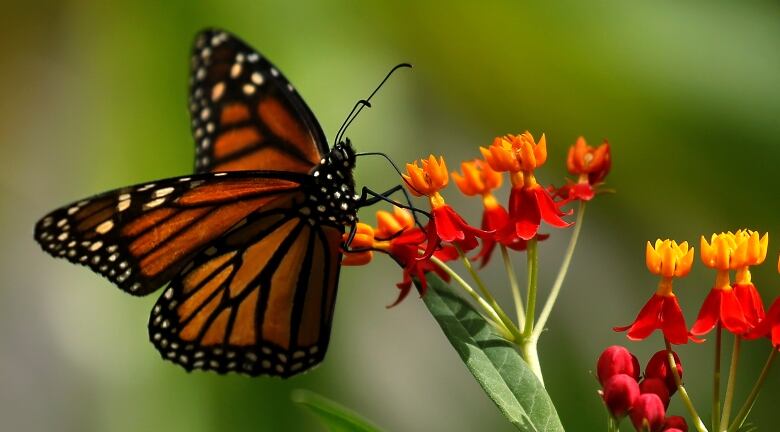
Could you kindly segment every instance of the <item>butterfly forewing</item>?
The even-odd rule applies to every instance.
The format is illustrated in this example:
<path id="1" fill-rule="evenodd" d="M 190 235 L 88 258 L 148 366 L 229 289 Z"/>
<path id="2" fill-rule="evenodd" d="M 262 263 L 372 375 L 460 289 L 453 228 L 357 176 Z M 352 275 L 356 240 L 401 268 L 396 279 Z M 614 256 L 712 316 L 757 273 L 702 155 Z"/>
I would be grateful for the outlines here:
<path id="1" fill-rule="evenodd" d="M 176 275 L 193 256 L 253 212 L 272 207 L 272 203 L 284 195 L 299 189 L 305 177 L 296 174 L 243 172 L 238 173 L 204 174 L 169 179 L 115 190 L 57 209 L 40 220 L 35 226 L 35 237 L 45 251 L 56 257 L 63 257 L 72 262 L 89 266 L 94 271 L 106 277 L 124 290 L 135 295 L 145 295 L 159 287 Z"/>
<path id="2" fill-rule="evenodd" d="M 320 126 L 311 111 L 292 86 L 270 62 L 235 36 L 221 30 L 206 30 L 196 37 L 192 60 L 190 106 L 193 133 L 196 143 L 196 172 L 254 170 L 275 170 L 308 173 L 329 150 Z"/>
<path id="3" fill-rule="evenodd" d="M 280 205 L 280 211 L 269 210 L 254 214 L 193 260 L 193 265 L 184 270 L 168 287 L 154 308 L 149 323 L 150 338 L 163 356 L 188 369 L 213 370 L 222 373 L 233 371 L 254 375 L 276 375 L 286 377 L 315 366 L 323 357 L 328 344 L 341 256 L 339 251 L 343 229 L 316 223 L 298 211 L 305 198 L 302 192 L 289 198 L 289 204 Z"/>

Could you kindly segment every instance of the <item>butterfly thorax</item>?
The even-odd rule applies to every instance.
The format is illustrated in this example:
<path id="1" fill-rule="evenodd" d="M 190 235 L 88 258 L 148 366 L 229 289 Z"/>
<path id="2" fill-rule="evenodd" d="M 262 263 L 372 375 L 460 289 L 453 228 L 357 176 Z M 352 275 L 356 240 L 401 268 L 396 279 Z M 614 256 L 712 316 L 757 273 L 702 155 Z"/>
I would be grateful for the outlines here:
<path id="1" fill-rule="evenodd" d="M 301 211 L 309 214 L 315 218 L 321 223 L 328 225 L 353 225 L 356 221 L 356 215 L 359 196 L 355 192 L 353 173 L 356 158 L 355 153 L 349 141 L 337 143 L 327 155 L 311 172 L 313 181 L 310 187 L 306 189 L 307 201 Z"/>

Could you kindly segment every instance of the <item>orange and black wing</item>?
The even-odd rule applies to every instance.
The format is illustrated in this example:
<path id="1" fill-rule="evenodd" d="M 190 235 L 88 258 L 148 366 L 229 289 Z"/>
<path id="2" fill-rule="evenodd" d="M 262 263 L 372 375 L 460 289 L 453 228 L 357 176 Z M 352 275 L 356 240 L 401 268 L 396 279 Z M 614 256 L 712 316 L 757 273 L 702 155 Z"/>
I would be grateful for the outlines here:
<path id="1" fill-rule="evenodd" d="M 341 259 L 340 248 L 343 228 L 321 225 L 298 210 L 305 198 L 303 192 L 293 195 L 287 203 L 274 210 L 262 210 L 252 214 L 241 224 L 196 257 L 192 265 L 182 271 L 166 289 L 154 307 L 149 324 L 150 339 L 164 357 L 190 370 L 196 369 L 287 377 L 311 368 L 322 360 L 328 345 Z"/>
<path id="2" fill-rule="evenodd" d="M 269 61 L 235 36 L 223 31 L 211 29 L 201 32 L 196 38 L 192 59 L 190 102 L 192 129 L 196 144 L 196 172 L 256 170 L 272 170 L 307 173 L 328 153 L 327 141 L 317 120 L 295 89 Z"/>
<path id="3" fill-rule="evenodd" d="M 35 226 L 35 238 L 46 252 L 56 257 L 62 257 L 74 263 L 85 265 L 112 281 L 125 291 L 135 295 L 144 295 L 158 288 L 175 276 L 200 252 L 254 212 L 272 209 L 289 196 L 300 190 L 308 177 L 300 175 L 274 172 L 237 172 L 233 173 L 200 174 L 118 189 L 55 210 L 40 220 Z"/>

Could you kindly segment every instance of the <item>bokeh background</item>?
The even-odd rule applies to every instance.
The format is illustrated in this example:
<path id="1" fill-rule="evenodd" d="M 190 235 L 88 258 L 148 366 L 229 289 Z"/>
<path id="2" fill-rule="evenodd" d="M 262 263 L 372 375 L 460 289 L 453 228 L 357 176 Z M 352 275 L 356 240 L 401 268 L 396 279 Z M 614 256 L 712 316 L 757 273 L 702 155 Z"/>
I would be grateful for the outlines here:
<path id="1" fill-rule="evenodd" d="M 599 197 L 589 208 L 580 244 L 563 293 L 539 347 L 549 390 L 568 431 L 603 430 L 605 419 L 592 372 L 597 355 L 607 344 L 628 344 L 644 363 L 663 344 L 657 334 L 644 343 L 630 343 L 609 328 L 630 322 L 657 283 L 644 269 L 644 242 L 661 236 L 698 243 L 699 235 L 743 226 L 771 233 L 769 261 L 753 275 L 767 301 L 780 294 L 780 279 L 775 268 L 780 237 L 777 171 L 780 161 L 780 7 L 776 2 L 557 2 L 553 5 L 512 2 L 375 2 L 155 1 L 3 1 L 0 17 L 0 364 L 0 429 L 11 431 L 218 431 L 319 430 L 318 422 L 289 400 L 292 389 L 308 388 L 350 406 L 390 431 L 512 430 L 472 379 L 417 296 L 390 310 L 400 272 L 383 256 L 369 267 L 343 270 L 330 353 L 317 370 L 287 381 L 187 372 L 162 360 L 147 341 L 146 320 L 154 298 L 132 299 L 85 269 L 45 255 L 32 240 L 33 222 L 55 207 L 107 189 L 190 172 L 194 153 L 186 108 L 188 60 L 192 36 L 203 26 L 220 26 L 239 34 L 284 70 L 332 137 L 356 99 L 366 96 L 391 66 L 405 60 L 416 68 L 396 74 L 347 133 L 361 151 L 385 151 L 399 162 L 443 152 L 454 168 L 497 135 L 527 130 L 547 134 L 550 158 L 538 177 L 547 183 L 562 183 L 566 148 L 581 134 L 593 145 L 608 137 L 615 163 L 608 182 L 618 193 Z M 708 415 L 712 345 L 680 347 L 687 384 L 702 413 Z M 715 275 L 699 264 L 676 288 L 690 323 Z M 766 431 L 774 428 L 780 385 L 780 368 L 775 369 L 755 409 L 754 421 Z M 746 344 L 739 377 L 738 398 L 745 396 L 768 350 L 768 342 Z M 355 174 L 359 183 L 379 190 L 399 182 L 385 163 L 362 158 Z M 541 248 L 543 287 L 549 287 L 570 233 L 558 230 Z M 487 277 L 511 309 L 500 264 L 493 263 Z M 451 199 L 476 223 L 480 209 L 475 201 L 458 200 L 452 190 Z M 671 412 L 686 415 L 677 400 Z M 361 215 L 373 222 L 371 210 Z"/>

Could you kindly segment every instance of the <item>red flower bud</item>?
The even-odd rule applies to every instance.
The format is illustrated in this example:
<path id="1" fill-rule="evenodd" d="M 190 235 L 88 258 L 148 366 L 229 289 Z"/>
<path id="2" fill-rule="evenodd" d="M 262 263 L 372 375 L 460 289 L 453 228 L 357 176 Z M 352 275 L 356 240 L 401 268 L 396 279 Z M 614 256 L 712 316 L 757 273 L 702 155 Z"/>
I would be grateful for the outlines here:
<path id="1" fill-rule="evenodd" d="M 669 366 L 667 352 L 665 349 L 654 354 L 648 362 L 645 371 L 645 378 L 657 378 L 664 381 L 669 392 L 669 396 L 673 395 L 677 389 L 673 374 Z M 677 367 L 677 371 L 681 379 L 683 375 L 683 369 L 679 358 L 677 354 L 673 352 L 674 359 Z"/>
<path id="2" fill-rule="evenodd" d="M 640 382 L 639 386 L 641 395 L 642 394 L 650 393 L 658 395 L 663 403 L 665 408 L 668 408 L 670 397 L 669 391 L 667 388 L 665 381 L 658 378 L 646 378 Z"/>
<path id="3" fill-rule="evenodd" d="M 617 374 L 608 379 L 605 384 L 602 394 L 603 399 L 609 412 L 616 418 L 621 418 L 625 416 L 634 404 L 639 396 L 639 387 L 637 381 L 631 376 L 624 374 Z"/>
<path id="4" fill-rule="evenodd" d="M 663 430 L 666 432 L 677 432 L 675 431 L 684 432 L 688 432 L 688 426 L 685 419 L 680 416 L 669 416 L 664 420 Z"/>
<path id="5" fill-rule="evenodd" d="M 599 382 L 604 386 L 606 381 L 613 376 L 619 374 L 625 374 L 633 377 L 635 381 L 638 381 L 640 376 L 640 367 L 637 358 L 632 354 L 623 346 L 614 345 L 607 348 L 603 351 L 598 360 L 597 367 L 597 371 Z"/>
<path id="6" fill-rule="evenodd" d="M 665 409 L 662 401 L 656 394 L 650 393 L 639 395 L 631 408 L 630 415 L 632 423 L 637 431 L 645 431 L 645 425 L 649 427 L 649 432 L 654 432 L 661 431 L 664 424 L 665 416 Z"/>

